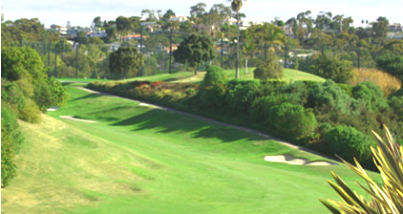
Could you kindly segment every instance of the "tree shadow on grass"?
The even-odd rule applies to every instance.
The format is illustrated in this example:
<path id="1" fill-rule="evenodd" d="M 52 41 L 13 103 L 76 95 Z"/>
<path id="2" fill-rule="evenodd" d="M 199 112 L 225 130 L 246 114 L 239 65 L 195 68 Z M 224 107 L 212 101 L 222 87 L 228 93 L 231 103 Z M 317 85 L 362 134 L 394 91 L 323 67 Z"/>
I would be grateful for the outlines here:
<path id="1" fill-rule="evenodd" d="M 93 93 L 83 96 L 78 97 L 71 100 L 69 101 L 76 101 L 86 99 L 93 99 L 104 96 L 108 96 L 106 95 L 105 95 L 97 93 Z"/>
<path id="2" fill-rule="evenodd" d="M 248 133 L 248 132 L 231 127 L 197 118 L 159 109 L 153 109 L 142 114 L 128 118 L 110 125 L 117 126 L 136 126 L 132 131 L 139 131 L 152 129 L 157 130 L 158 133 L 190 133 L 190 136 L 194 138 L 214 138 L 219 139 L 223 142 L 228 143 L 243 139 L 254 141 L 258 141 L 265 140 L 266 138 Z"/>

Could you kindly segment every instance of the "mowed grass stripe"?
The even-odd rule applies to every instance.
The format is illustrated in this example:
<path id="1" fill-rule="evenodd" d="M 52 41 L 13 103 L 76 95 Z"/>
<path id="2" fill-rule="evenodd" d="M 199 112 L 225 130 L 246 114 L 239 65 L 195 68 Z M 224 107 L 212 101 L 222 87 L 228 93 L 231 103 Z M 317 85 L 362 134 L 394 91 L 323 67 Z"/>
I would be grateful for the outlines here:
<path id="1" fill-rule="evenodd" d="M 246 132 L 175 113 L 139 105 L 139 103 L 114 97 L 92 94 L 69 86 L 70 99 L 67 106 L 55 112 L 48 112 L 53 118 L 46 116 L 41 124 L 21 124 L 26 140 L 16 162 L 20 167 L 17 176 L 7 188 L 2 190 L 2 211 L 10 213 L 189 213 L 322 213 L 327 210 L 319 203 L 319 198 L 337 198 L 326 182 L 330 177 L 329 170 L 334 170 L 350 183 L 358 178 L 344 166 L 297 166 L 279 163 L 270 163 L 263 160 L 263 156 L 285 153 L 312 160 L 321 158 Z M 60 115 L 70 115 L 75 117 L 97 121 L 97 123 L 87 123 L 78 121 L 59 119 Z"/>

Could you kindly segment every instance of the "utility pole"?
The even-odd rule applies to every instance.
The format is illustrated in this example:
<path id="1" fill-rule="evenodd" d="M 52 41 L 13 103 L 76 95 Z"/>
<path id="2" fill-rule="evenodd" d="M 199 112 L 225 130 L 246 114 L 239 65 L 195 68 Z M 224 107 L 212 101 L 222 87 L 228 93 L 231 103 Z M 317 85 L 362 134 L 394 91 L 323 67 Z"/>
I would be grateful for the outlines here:
<path id="1" fill-rule="evenodd" d="M 223 68 L 223 57 L 224 49 L 223 38 L 221 38 L 221 68 Z"/>
<path id="2" fill-rule="evenodd" d="M 81 44 L 77 43 L 76 50 L 76 78 L 78 78 L 78 62 L 79 58 L 78 57 L 79 49 L 79 45 Z"/>
<path id="3" fill-rule="evenodd" d="M 170 51 L 169 66 L 169 73 L 172 73 L 172 38 L 173 32 L 173 28 L 171 25 L 170 32 Z"/>

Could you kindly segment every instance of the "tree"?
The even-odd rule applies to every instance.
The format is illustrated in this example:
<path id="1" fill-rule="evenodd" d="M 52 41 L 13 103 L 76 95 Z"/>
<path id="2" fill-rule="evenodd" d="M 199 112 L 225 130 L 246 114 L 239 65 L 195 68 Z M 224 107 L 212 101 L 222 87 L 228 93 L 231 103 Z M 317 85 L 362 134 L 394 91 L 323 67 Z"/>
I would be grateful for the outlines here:
<path id="1" fill-rule="evenodd" d="M 268 44 L 271 48 L 275 48 L 272 46 L 277 45 L 284 45 L 284 44 L 286 37 L 283 30 L 281 28 L 277 27 L 273 24 L 268 23 L 264 23 L 264 24 L 262 27 L 261 33 L 259 36 L 263 38 L 264 44 L 264 50 L 265 50 L 264 54 L 265 60 L 267 56 L 267 46 Z"/>
<path id="2" fill-rule="evenodd" d="M 197 67 L 203 62 L 214 59 L 215 55 L 215 51 L 213 48 L 213 44 L 210 38 L 204 35 L 192 34 L 186 38 L 179 45 L 177 50 L 172 53 L 174 57 L 176 62 L 183 63 L 183 64 L 187 62 L 193 67 L 194 67 L 195 75 L 197 75 Z"/>
<path id="3" fill-rule="evenodd" d="M 126 33 L 126 35 L 131 28 L 131 24 L 129 18 L 123 16 L 119 16 L 118 18 L 117 16 L 116 23 L 116 29 L 120 32 L 121 36 Z"/>
<path id="4" fill-rule="evenodd" d="M 199 3 L 195 5 L 190 7 L 190 13 L 191 17 L 190 17 L 192 21 L 194 21 L 198 18 L 202 17 L 206 12 L 205 7 L 206 9 L 206 4 L 201 2 L 202 3 Z"/>
<path id="5" fill-rule="evenodd" d="M 120 46 L 118 50 L 110 54 L 109 59 L 110 62 L 109 67 L 113 74 L 114 73 L 121 74 L 125 79 L 128 75 L 130 76 L 134 76 L 140 69 L 144 62 L 143 55 L 139 52 L 137 48 L 131 47 L 124 47 Z"/>
<path id="6" fill-rule="evenodd" d="M 157 17 L 155 15 L 155 11 L 151 9 L 146 9 L 141 11 L 141 16 L 146 16 L 146 22 L 153 22 L 157 21 Z"/>
<path id="7" fill-rule="evenodd" d="M 237 19 L 236 17 L 237 23 L 237 49 L 236 70 L 236 74 L 235 76 L 238 80 L 239 76 L 239 26 L 240 28 L 239 24 L 240 20 L 239 12 L 242 7 L 243 3 L 244 0 L 228 0 L 231 1 L 231 7 L 234 12 L 236 12 Z"/>
<path id="8" fill-rule="evenodd" d="M 167 22 L 171 20 L 169 19 L 176 16 L 176 14 L 170 9 L 168 9 L 162 17 L 163 21 L 167 21 Z"/>
<path id="9" fill-rule="evenodd" d="M 327 12 L 321 11 L 317 16 L 317 17 L 314 22 L 314 23 L 316 26 L 316 28 L 323 30 L 327 27 L 332 23 L 332 14 L 331 12 Z"/>
<path id="10" fill-rule="evenodd" d="M 95 17 L 92 23 L 92 26 L 99 28 L 102 27 L 102 23 L 101 18 L 102 17 L 98 16 L 96 17 Z"/>
<path id="11" fill-rule="evenodd" d="M 388 31 L 389 22 L 387 18 L 385 17 L 380 16 L 379 18 L 378 16 L 377 22 L 372 23 L 372 30 L 374 34 L 374 37 L 382 40 L 386 38 L 386 35 Z"/>

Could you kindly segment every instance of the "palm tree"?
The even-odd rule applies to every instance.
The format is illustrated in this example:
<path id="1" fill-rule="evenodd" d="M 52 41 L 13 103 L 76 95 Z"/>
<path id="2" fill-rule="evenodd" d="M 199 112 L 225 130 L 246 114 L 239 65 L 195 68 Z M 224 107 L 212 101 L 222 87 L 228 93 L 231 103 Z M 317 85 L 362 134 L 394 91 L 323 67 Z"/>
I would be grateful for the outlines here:
<path id="1" fill-rule="evenodd" d="M 266 52 L 267 46 L 268 45 L 270 45 L 271 48 L 275 48 L 272 46 L 277 45 L 283 46 L 285 41 L 286 37 L 282 29 L 278 27 L 277 27 L 273 24 L 269 23 L 265 23 L 263 26 L 263 36 L 262 34 L 264 41 L 264 56 L 266 61 L 267 55 L 267 50 Z"/>
<path id="2" fill-rule="evenodd" d="M 231 7 L 234 12 L 236 12 L 237 28 L 237 52 L 236 69 L 236 77 L 238 80 L 239 76 L 239 20 L 239 12 L 243 4 L 243 1 L 247 1 L 245 0 L 227 0 L 231 2 Z"/>

